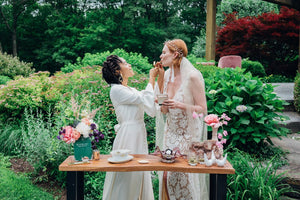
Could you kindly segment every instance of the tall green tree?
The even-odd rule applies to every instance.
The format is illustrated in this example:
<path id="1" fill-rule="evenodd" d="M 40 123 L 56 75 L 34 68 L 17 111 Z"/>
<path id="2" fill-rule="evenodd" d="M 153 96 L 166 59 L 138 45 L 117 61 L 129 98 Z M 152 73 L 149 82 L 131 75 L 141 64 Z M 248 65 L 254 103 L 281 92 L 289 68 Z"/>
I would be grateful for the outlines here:
<path id="1" fill-rule="evenodd" d="M 0 11 L 2 16 L 2 20 L 3 20 L 8 30 L 10 31 L 11 35 L 13 54 L 13 56 L 17 56 L 17 36 L 18 20 L 19 18 L 26 10 L 28 8 L 35 4 L 37 2 L 34 0 L 0 0 Z"/>
<path id="2" fill-rule="evenodd" d="M 45 19 L 45 23 L 47 27 L 43 35 L 44 38 L 39 49 L 33 50 L 40 64 L 40 70 L 46 70 L 52 72 L 58 71 L 63 66 L 68 63 L 75 61 L 78 56 L 83 56 L 83 52 L 76 48 L 76 45 L 79 41 L 79 37 L 81 33 L 85 26 L 85 20 L 83 8 L 79 6 L 77 1 L 73 0 L 55 0 L 51 1 L 46 1 L 45 6 L 49 7 L 51 11 Z"/>
<path id="3" fill-rule="evenodd" d="M 26 7 L 26 11 L 18 18 L 19 24 L 17 30 L 17 36 L 20 44 L 18 54 L 21 60 L 34 63 L 34 69 L 53 72 L 58 70 L 67 63 L 74 63 L 78 57 L 82 57 L 86 53 L 91 53 L 102 52 L 108 50 L 112 51 L 117 48 L 122 48 L 129 52 L 136 52 L 148 57 L 150 61 L 159 59 L 164 40 L 178 38 L 184 39 L 190 48 L 201 28 L 205 23 L 205 1 L 199 2 L 195 0 L 149 0 L 145 1 L 137 0 L 106 0 L 102 1 L 84 0 L 40 0 L 34 6 Z M 3 20 L 1 20 L 0 27 L 1 37 L 0 41 L 4 50 L 13 51 L 8 46 L 6 37 L 7 28 Z M 2 8 L 7 10 L 7 13 L 12 14 L 11 4 L 1 4 Z M 12 0 L 4 2 L 14 2 Z M 1 14 L 0 19 L 4 19 Z"/>

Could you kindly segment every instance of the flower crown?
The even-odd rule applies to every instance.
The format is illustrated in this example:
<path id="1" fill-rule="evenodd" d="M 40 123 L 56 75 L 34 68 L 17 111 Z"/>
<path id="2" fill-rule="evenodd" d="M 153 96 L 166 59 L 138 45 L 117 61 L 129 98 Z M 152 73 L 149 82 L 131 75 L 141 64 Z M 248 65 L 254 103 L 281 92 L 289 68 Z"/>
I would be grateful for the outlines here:
<path id="1" fill-rule="evenodd" d="M 170 41 L 167 41 L 164 43 L 174 48 L 175 49 L 175 53 L 176 52 L 179 54 L 179 58 L 182 58 L 183 57 L 183 53 L 182 49 L 178 48 L 173 42 L 174 41 L 168 40 Z"/>

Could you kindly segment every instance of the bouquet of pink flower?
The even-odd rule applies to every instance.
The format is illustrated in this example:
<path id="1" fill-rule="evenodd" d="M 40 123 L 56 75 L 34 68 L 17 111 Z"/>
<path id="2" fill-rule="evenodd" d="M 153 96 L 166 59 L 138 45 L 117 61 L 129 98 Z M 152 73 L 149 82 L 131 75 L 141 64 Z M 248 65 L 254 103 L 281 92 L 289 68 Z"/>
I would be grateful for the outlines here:
<path id="1" fill-rule="evenodd" d="M 213 133 L 213 139 L 219 139 L 216 143 L 217 146 L 221 147 L 228 141 L 222 136 L 227 136 L 228 134 L 228 132 L 227 131 L 223 129 L 223 125 L 227 125 L 231 118 L 230 118 L 224 113 L 223 113 L 220 118 L 218 115 L 214 114 L 210 114 L 204 117 L 204 121 L 207 125 L 212 127 Z M 203 116 L 203 114 L 198 114 L 194 112 L 193 114 L 193 118 L 197 118 L 198 117 L 202 118 Z M 219 126 L 220 127 L 222 127 L 223 131 L 222 133 L 218 133 Z"/>
<path id="2" fill-rule="evenodd" d="M 92 139 L 91 144 L 92 142 L 92 149 L 97 149 L 96 145 L 100 140 L 104 139 L 104 135 L 101 131 L 97 130 L 98 126 L 97 125 L 92 119 L 95 115 L 95 114 L 99 109 L 94 110 L 90 113 L 89 113 L 85 110 L 83 110 L 80 114 L 80 110 L 81 106 L 78 106 L 78 105 L 72 97 L 71 102 L 73 111 L 76 119 L 81 115 L 83 117 L 80 121 L 78 120 L 74 120 L 74 121 L 73 125 L 69 125 L 61 128 L 57 137 L 59 139 L 69 144 L 71 143 L 75 143 L 80 137 L 86 138 L 90 137 Z"/>
<path id="3" fill-rule="evenodd" d="M 223 128 L 223 125 L 227 125 L 231 118 L 230 118 L 224 113 L 223 113 L 220 118 L 218 115 L 214 114 L 210 114 L 205 117 L 204 120 L 207 125 L 212 127 L 213 128 L 213 132 L 215 131 L 217 132 L 218 128 L 221 127 Z M 217 138 L 219 139 L 216 143 L 217 146 L 221 148 L 223 147 L 223 143 L 224 145 L 227 141 L 227 139 L 223 138 L 223 136 L 227 136 L 228 134 L 229 133 L 225 130 L 224 129 L 222 133 L 216 133 L 217 134 Z"/>
<path id="4" fill-rule="evenodd" d="M 72 126 L 68 126 L 62 127 L 60 131 L 59 132 L 58 139 L 60 139 L 69 144 L 71 143 L 75 143 L 80 137 L 84 137 L 85 138 L 89 137 L 94 140 L 92 140 L 92 148 L 95 149 L 97 148 L 96 145 L 100 140 L 104 139 L 104 137 L 103 133 L 98 130 L 97 129 L 97 124 L 93 122 L 93 120 L 87 118 L 83 118 L 80 122 L 75 122 Z"/>

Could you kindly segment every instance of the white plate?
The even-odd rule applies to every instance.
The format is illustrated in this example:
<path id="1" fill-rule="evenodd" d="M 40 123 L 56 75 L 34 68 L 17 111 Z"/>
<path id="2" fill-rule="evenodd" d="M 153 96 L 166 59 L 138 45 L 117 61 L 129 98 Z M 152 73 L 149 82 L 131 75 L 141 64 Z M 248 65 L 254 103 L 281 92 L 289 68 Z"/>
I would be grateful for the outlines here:
<path id="1" fill-rule="evenodd" d="M 113 157 L 108 158 L 108 161 L 112 163 L 121 163 L 129 161 L 133 159 L 133 156 L 129 155 L 127 157 L 121 160 L 120 159 L 116 160 L 117 159 L 113 159 Z"/>

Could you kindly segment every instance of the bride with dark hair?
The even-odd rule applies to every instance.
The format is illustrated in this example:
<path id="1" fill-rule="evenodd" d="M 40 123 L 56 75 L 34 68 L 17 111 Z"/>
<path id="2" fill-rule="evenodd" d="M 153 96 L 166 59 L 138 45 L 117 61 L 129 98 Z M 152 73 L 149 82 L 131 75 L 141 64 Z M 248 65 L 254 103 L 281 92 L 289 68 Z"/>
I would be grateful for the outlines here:
<path id="1" fill-rule="evenodd" d="M 147 135 L 144 120 L 144 112 L 153 117 L 155 115 L 154 90 L 153 92 L 156 77 L 158 74 L 158 68 L 152 68 L 149 73 L 149 82 L 145 90 L 139 91 L 134 88 L 127 86 L 128 78 L 134 75 L 131 65 L 127 63 L 124 59 L 115 55 L 107 56 L 107 60 L 103 63 L 102 74 L 106 82 L 111 85 L 110 96 L 116 114 L 118 123 L 115 127 L 116 136 L 113 143 L 113 150 L 120 149 L 130 149 L 132 154 L 148 154 L 148 150 Z M 103 193 L 103 200 L 153 200 L 154 198 L 150 172 L 142 172 L 107 172 L 106 175 Z"/>

